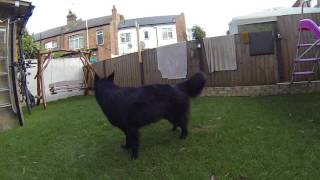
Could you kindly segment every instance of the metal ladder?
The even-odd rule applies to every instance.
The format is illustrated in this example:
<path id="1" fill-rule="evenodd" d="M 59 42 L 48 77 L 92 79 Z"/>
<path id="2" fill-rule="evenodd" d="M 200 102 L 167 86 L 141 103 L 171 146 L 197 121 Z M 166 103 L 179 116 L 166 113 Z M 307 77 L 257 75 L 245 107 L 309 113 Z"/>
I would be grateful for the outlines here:
<path id="1" fill-rule="evenodd" d="M 17 21 L 11 21 L 7 18 L 6 23 L 1 23 L 4 24 L 0 26 L 0 131 L 11 127 L 15 127 L 17 122 L 22 126 L 24 122 L 24 118 L 19 99 L 19 90 L 16 72 L 17 71 L 14 63 L 17 58 L 17 48 L 16 44 L 17 34 L 16 35 L 17 29 Z"/>
<path id="2" fill-rule="evenodd" d="M 310 0 L 304 0 L 301 7 L 301 17 L 299 23 L 299 29 L 298 42 L 296 46 L 296 55 L 294 60 L 293 61 L 293 69 L 291 75 L 291 83 L 295 83 L 294 82 L 295 77 L 302 76 L 308 76 L 309 78 L 309 83 L 310 81 L 310 76 L 312 75 L 316 75 L 317 71 L 320 70 L 320 56 L 319 58 L 320 52 L 320 43 L 319 28 L 317 24 L 310 19 L 304 19 L 304 10 L 305 4 L 310 4 Z M 315 36 L 317 40 L 313 43 L 302 43 L 302 33 L 305 31 L 311 33 Z M 307 63 L 313 63 L 312 69 L 306 70 L 301 70 L 301 65 Z M 308 57 L 304 57 L 312 50 L 316 51 L 315 55 L 311 58 Z"/>
<path id="3" fill-rule="evenodd" d="M 319 50 L 317 50 L 316 55 L 315 57 L 311 58 L 304 58 L 303 56 L 314 47 L 316 47 L 320 48 L 320 44 L 318 44 L 320 42 L 319 40 L 316 42 L 317 44 L 298 44 L 297 47 L 297 54 L 295 60 L 294 58 L 293 72 L 292 70 L 291 82 L 293 82 L 295 78 L 296 77 L 301 76 L 305 76 L 316 75 L 316 74 L 320 67 L 319 64 L 320 63 Z M 305 63 L 312 63 L 312 68 L 311 68 L 308 70 L 301 70 L 301 66 Z M 305 52 L 300 55 L 299 54 L 299 49 L 306 48 L 306 47 L 310 47 L 308 49 L 304 51 Z"/>
<path id="4" fill-rule="evenodd" d="M 11 63 L 10 58 L 9 52 L 10 54 L 9 47 L 9 26 L 5 27 L 1 26 L 3 27 L 0 27 L 0 75 L 0 111 L 4 111 L 13 112 L 13 114 L 17 114 L 18 111 L 14 96 L 14 90 L 12 86 L 13 81 L 11 75 L 12 75 L 12 71 L 10 67 Z"/>
<path id="5" fill-rule="evenodd" d="M 317 71 L 320 70 L 320 64 L 319 66 L 320 60 L 320 39 L 317 39 L 314 43 L 310 44 L 305 44 L 300 42 L 302 41 L 301 35 L 303 30 L 300 30 L 298 39 L 298 43 L 296 46 L 297 49 L 295 58 L 293 62 L 293 69 L 291 75 L 291 83 L 294 83 L 295 77 L 302 76 L 308 77 L 309 79 L 308 81 L 310 81 L 310 77 L 312 75 L 316 75 Z M 308 65 L 312 65 L 312 68 L 308 68 L 308 70 L 301 70 L 301 65 L 308 63 L 310 64 Z M 310 55 L 310 51 L 313 55 L 314 54 L 312 58 L 306 56 Z M 315 53 L 313 52 L 316 51 Z"/>

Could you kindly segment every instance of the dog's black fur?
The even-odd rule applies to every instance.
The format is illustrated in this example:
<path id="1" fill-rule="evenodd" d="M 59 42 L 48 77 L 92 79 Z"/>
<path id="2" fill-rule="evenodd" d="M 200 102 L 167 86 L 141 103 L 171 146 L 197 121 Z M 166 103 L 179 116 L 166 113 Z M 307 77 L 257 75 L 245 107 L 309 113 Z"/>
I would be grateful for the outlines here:
<path id="1" fill-rule="evenodd" d="M 152 85 L 135 88 L 123 88 L 119 87 L 113 83 L 114 79 L 114 72 L 108 78 L 100 79 L 96 74 L 95 79 L 95 93 L 96 99 L 102 110 L 112 124 L 122 130 L 126 136 L 126 143 L 121 147 L 130 150 L 132 159 L 136 159 L 138 156 L 139 140 L 139 128 L 164 118 L 170 121 L 173 125 L 173 130 L 176 130 L 177 126 L 181 128 L 181 133 L 180 138 L 183 139 L 187 137 L 188 133 L 187 127 L 189 115 L 190 103 L 190 97 L 195 97 L 199 95 L 205 85 L 206 79 L 205 75 L 202 73 L 198 73 L 194 75 L 186 81 L 176 85 Z"/>

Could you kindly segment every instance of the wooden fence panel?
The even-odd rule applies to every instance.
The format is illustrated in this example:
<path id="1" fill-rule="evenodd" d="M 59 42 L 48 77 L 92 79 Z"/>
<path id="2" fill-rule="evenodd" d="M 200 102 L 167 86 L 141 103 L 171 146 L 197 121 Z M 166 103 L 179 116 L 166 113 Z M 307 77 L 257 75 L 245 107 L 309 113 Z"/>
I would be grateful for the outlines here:
<path id="1" fill-rule="evenodd" d="M 145 81 L 145 85 L 156 84 L 175 84 L 184 80 L 184 79 L 175 80 L 167 79 L 162 78 L 161 73 L 158 69 L 156 50 L 157 49 L 151 49 L 143 51 L 142 55 L 143 61 L 144 73 Z"/>
<path id="2" fill-rule="evenodd" d="M 104 72 L 105 70 L 104 65 L 105 61 L 101 61 L 97 62 L 93 64 L 93 68 L 94 68 L 96 73 L 97 73 L 99 77 L 104 77 L 105 76 Z"/>
<path id="3" fill-rule="evenodd" d="M 249 56 L 249 45 L 242 44 L 238 35 L 235 39 L 236 48 L 237 65 L 238 69 L 234 71 L 222 71 L 211 73 L 208 72 L 208 66 L 203 48 L 198 48 L 198 42 L 192 41 L 187 43 L 188 70 L 187 77 L 189 77 L 202 69 L 207 75 L 208 79 L 207 86 L 235 86 L 254 85 L 273 84 L 278 82 L 278 70 L 276 54 L 272 55 L 254 56 Z M 115 71 L 115 82 L 121 86 L 132 86 L 134 87 L 141 86 L 141 82 L 140 65 L 138 61 L 138 53 L 134 53 L 122 56 L 101 62 L 97 62 L 98 71 L 102 72 L 100 64 L 104 64 L 104 73 L 106 76 Z M 156 49 L 149 49 L 142 52 L 144 81 L 144 85 L 157 84 L 175 84 L 183 81 L 186 79 L 172 80 L 162 78 L 157 64 Z"/>
<path id="4" fill-rule="evenodd" d="M 125 87 L 136 87 L 141 86 L 140 67 L 138 60 L 138 55 L 137 53 L 134 53 L 130 54 L 118 57 L 112 59 L 99 62 L 95 63 L 96 64 L 104 63 L 104 73 L 106 78 L 109 75 L 113 72 L 115 72 L 115 83 L 120 86 Z M 95 67 L 97 66 L 99 65 L 95 65 Z M 100 69 L 99 72 L 101 71 Z"/>
<path id="5" fill-rule="evenodd" d="M 249 53 L 249 45 L 242 44 L 240 40 L 240 35 L 235 37 L 236 48 L 237 66 L 237 70 L 231 71 L 221 71 L 210 73 L 208 75 L 209 79 L 208 86 L 241 86 L 254 85 L 273 84 L 278 82 L 277 67 L 277 59 L 276 54 L 272 55 L 250 56 Z M 207 73 L 209 72 L 206 70 Z"/>

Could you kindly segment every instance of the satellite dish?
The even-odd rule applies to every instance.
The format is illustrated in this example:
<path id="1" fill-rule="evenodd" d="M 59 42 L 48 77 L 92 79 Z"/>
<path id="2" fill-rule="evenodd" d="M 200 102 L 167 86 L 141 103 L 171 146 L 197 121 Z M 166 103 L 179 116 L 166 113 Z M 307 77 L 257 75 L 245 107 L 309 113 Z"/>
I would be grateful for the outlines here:
<path id="1" fill-rule="evenodd" d="M 145 49 L 146 47 L 146 45 L 144 41 L 140 41 L 140 45 L 141 49 Z"/>
<path id="2" fill-rule="evenodd" d="M 131 49 L 133 47 L 131 43 L 128 44 L 128 49 Z"/>

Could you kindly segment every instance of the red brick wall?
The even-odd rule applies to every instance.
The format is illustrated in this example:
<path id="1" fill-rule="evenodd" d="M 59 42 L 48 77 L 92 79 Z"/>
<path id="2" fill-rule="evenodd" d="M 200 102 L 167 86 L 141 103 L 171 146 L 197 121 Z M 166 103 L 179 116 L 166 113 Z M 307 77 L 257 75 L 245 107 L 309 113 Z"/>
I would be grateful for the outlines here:
<path id="1" fill-rule="evenodd" d="M 69 37 L 75 35 L 82 35 L 84 40 L 84 48 L 86 48 L 86 31 L 84 30 L 80 30 L 82 31 L 79 31 L 71 33 L 64 34 L 64 38 L 63 45 L 64 49 L 69 49 Z"/>
<path id="2" fill-rule="evenodd" d="M 118 55 L 119 51 L 118 44 L 118 25 L 120 21 L 120 17 L 121 16 L 117 15 L 115 20 L 112 21 L 110 27 L 110 39 L 111 50 L 112 54 L 117 55 Z"/>
<path id="3" fill-rule="evenodd" d="M 187 41 L 186 26 L 184 13 L 180 13 L 182 14 L 176 17 L 176 24 L 177 38 L 178 42 L 185 41 Z"/>
<path id="4" fill-rule="evenodd" d="M 112 20 L 110 24 L 110 31 L 111 49 L 111 53 L 115 55 L 118 55 L 119 52 L 118 47 L 118 25 L 120 21 L 120 14 L 117 13 L 117 10 L 115 6 L 113 6 L 112 13 Z"/>
<path id="5" fill-rule="evenodd" d="M 54 37 L 43 40 L 40 42 L 41 48 L 44 48 L 46 43 L 53 41 L 56 41 L 58 45 L 58 48 L 62 47 L 61 46 L 61 39 L 58 35 L 57 37 Z"/>
<path id="6" fill-rule="evenodd" d="M 97 55 L 99 60 L 103 60 L 111 58 L 111 50 L 113 54 L 117 54 L 118 50 L 117 47 L 117 33 L 113 33 L 116 34 L 116 35 L 111 35 L 112 29 L 110 25 L 104 25 L 106 26 L 94 27 L 96 28 L 91 28 L 87 31 L 89 31 L 89 49 L 98 48 L 98 50 Z M 40 43 L 44 49 L 44 44 L 51 41 L 57 41 L 59 50 L 60 49 L 69 49 L 69 37 L 75 35 L 82 35 L 84 40 L 83 45 L 84 43 L 84 48 L 87 48 L 87 32 L 86 30 L 82 30 L 76 32 L 64 34 L 62 35 L 46 39 L 40 41 Z M 97 44 L 96 39 L 96 35 L 97 31 L 102 31 L 104 34 L 104 44 L 99 46 Z"/>
<path id="7" fill-rule="evenodd" d="M 86 30 L 76 31 L 78 32 L 69 33 L 58 36 L 40 41 L 40 43 L 44 48 L 44 44 L 53 40 L 57 41 L 58 45 L 58 48 L 63 49 L 69 49 L 69 37 L 75 35 L 81 35 L 83 36 L 84 44 L 84 48 L 87 48 L 87 40 L 88 38 L 89 44 L 89 49 L 97 48 L 98 50 L 97 54 L 98 60 L 104 60 L 112 58 L 112 54 L 117 55 L 118 53 L 118 25 L 120 21 L 120 14 L 117 13 L 117 9 L 113 5 L 112 14 L 112 20 L 109 25 L 91 28 L 88 31 L 88 33 L 89 37 L 87 38 L 87 32 Z M 101 30 L 104 34 L 104 44 L 102 45 L 97 45 L 96 38 L 96 32 Z"/>
<path id="8" fill-rule="evenodd" d="M 107 59 L 111 57 L 110 46 L 110 39 L 109 41 L 110 26 L 108 25 L 104 25 L 106 26 L 103 26 L 92 28 L 89 29 L 89 47 L 90 49 L 94 48 L 98 48 L 98 50 L 97 55 L 99 60 L 103 60 Z M 104 35 L 104 44 L 102 45 L 97 45 L 96 39 L 96 35 L 97 31 L 102 31 Z"/>

